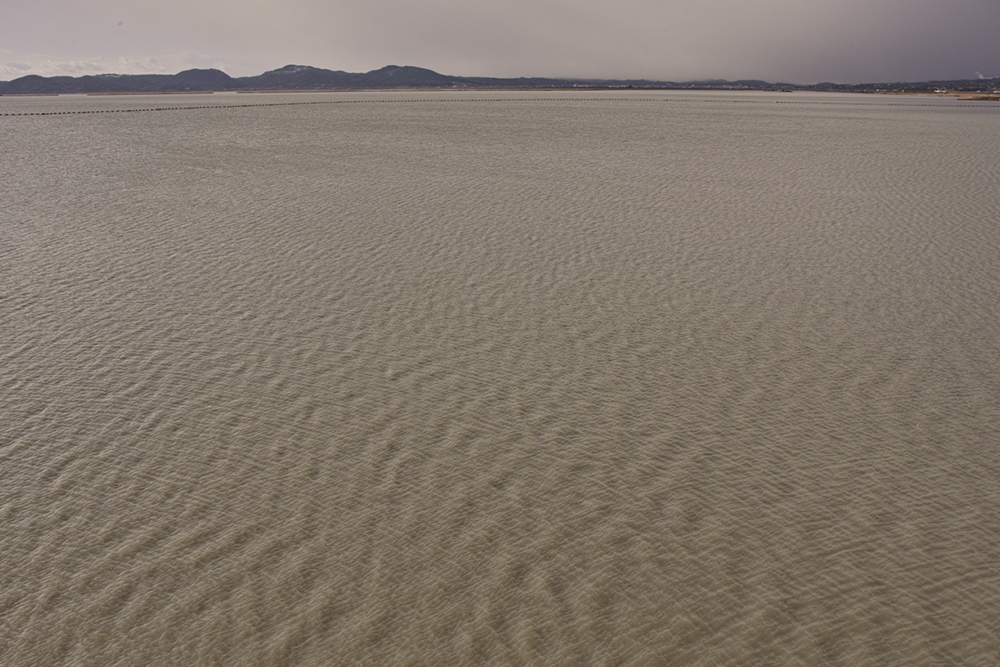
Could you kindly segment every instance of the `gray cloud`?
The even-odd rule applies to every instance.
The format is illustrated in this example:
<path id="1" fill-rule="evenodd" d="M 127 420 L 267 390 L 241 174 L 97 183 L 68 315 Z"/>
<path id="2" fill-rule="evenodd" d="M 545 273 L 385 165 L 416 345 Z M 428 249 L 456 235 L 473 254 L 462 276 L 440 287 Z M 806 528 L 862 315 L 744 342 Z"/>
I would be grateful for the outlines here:
<path id="1" fill-rule="evenodd" d="M 291 63 L 362 72 L 389 64 L 425 66 L 448 74 L 518 76 L 638 77 L 680 80 L 696 78 L 757 78 L 805 83 L 824 80 L 847 82 L 976 77 L 976 72 L 1000 72 L 1000 3 L 995 0 L 671 0 L 510 0 L 504 4 L 455 0 L 345 0 L 333 4 L 325 0 L 175 0 L 169 3 L 142 4 L 124 0 L 6 0 L 0 11 L 0 40 L 8 61 L 29 65 L 34 73 L 79 73 L 91 64 L 125 71 L 175 71 L 188 67 L 218 67 L 234 75 L 255 74 Z M 0 74 L 9 78 L 15 68 L 9 64 Z"/>

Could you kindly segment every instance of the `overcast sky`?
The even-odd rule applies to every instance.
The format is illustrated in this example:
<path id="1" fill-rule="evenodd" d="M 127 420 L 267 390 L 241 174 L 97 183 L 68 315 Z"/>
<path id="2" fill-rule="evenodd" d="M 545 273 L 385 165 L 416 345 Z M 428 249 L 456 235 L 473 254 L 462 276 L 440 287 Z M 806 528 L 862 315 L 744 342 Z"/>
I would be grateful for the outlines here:
<path id="1" fill-rule="evenodd" d="M 641 78 L 678 81 L 702 78 L 750 78 L 797 83 L 950 79 L 1000 76 L 1000 0 L 598 0 L 0 0 L 0 81 L 29 74 L 170 73 L 194 67 L 216 67 L 234 76 L 254 75 L 292 63 L 360 73 L 390 64 L 422 66 L 451 75 Z"/>

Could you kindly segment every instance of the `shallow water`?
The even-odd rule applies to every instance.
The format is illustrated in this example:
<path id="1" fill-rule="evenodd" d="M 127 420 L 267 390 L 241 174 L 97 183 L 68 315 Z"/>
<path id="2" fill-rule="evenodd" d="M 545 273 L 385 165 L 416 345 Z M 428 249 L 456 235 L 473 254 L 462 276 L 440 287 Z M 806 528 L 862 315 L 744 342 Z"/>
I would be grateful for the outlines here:
<path id="1" fill-rule="evenodd" d="M 0 98 L 0 113 L 106 112 L 0 117 L 0 660 L 4 665 L 699 664 L 996 665 L 1000 660 L 1000 232 L 1000 105 L 914 97 L 698 92 L 413 92 Z"/>

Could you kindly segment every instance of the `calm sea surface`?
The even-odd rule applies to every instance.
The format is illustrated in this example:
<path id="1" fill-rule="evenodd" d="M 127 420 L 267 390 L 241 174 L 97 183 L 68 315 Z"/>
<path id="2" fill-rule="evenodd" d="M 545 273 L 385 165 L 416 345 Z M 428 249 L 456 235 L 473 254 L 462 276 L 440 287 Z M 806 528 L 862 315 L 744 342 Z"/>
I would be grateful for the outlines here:
<path id="1" fill-rule="evenodd" d="M 1000 643 L 1000 105 L 920 97 L 743 93 L 595 92 L 435 92 L 0 98 L 0 114 L 82 113 L 0 116 L 0 664 L 13 667 L 49 665 L 999 665 Z"/>

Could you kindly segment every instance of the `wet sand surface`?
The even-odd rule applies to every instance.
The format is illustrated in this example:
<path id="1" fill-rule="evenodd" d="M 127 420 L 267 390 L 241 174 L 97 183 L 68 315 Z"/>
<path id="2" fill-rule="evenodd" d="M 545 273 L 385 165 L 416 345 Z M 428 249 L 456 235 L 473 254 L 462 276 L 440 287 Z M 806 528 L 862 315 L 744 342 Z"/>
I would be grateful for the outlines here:
<path id="1" fill-rule="evenodd" d="M 412 92 L 0 99 L 0 113 L 103 112 L 0 118 L 0 656 L 3 665 L 772 665 L 998 665 L 1000 649 L 1000 105 L 818 94 L 610 92 Z"/>

